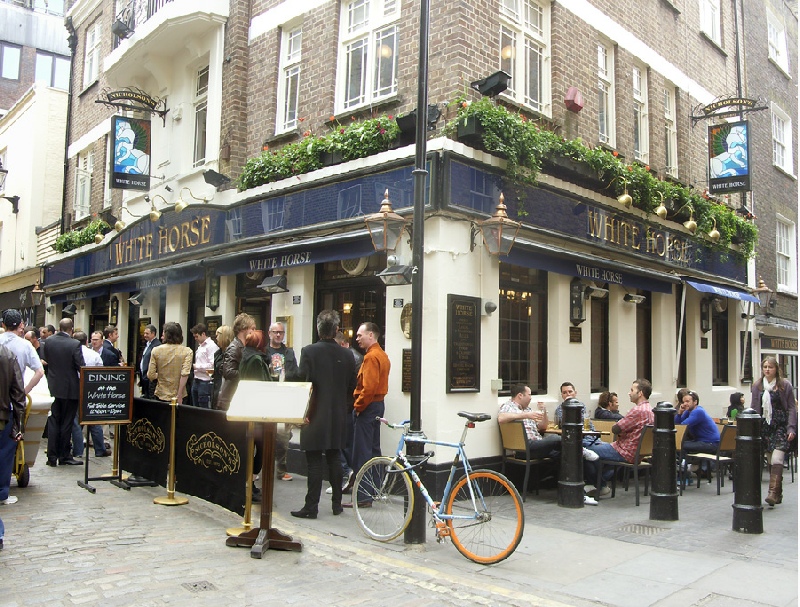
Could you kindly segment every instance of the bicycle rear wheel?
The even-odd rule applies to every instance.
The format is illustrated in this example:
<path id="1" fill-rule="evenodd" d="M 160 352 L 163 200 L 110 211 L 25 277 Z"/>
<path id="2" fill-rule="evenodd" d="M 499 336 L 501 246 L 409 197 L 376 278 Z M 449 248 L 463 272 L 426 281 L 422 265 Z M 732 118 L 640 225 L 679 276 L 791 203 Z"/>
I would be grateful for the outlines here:
<path id="1" fill-rule="evenodd" d="M 368 461 L 357 473 L 353 489 L 353 504 L 357 522 L 361 528 L 370 538 L 380 541 L 389 541 L 400 535 L 408 525 L 412 515 L 414 498 L 411 481 L 401 464 L 388 457 L 377 457 Z"/>
<path id="2" fill-rule="evenodd" d="M 467 558 L 479 564 L 492 564 L 503 560 L 512 554 L 522 539 L 524 527 L 524 513 L 520 496 L 513 484 L 501 474 L 488 470 L 477 470 L 462 478 L 456 483 L 448 497 L 446 513 L 450 515 L 468 517 L 447 520 L 452 541 L 459 552 Z M 470 484 L 475 498 L 474 506 L 470 492 Z"/>

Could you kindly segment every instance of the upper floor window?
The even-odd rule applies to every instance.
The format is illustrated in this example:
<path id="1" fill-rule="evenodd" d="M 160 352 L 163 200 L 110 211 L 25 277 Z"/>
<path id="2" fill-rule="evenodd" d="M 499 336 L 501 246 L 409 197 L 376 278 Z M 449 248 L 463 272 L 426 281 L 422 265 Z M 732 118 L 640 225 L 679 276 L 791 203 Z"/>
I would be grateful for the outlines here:
<path id="1" fill-rule="evenodd" d="M 721 45 L 721 25 L 720 0 L 700 0 L 700 23 L 701 31 L 705 33 L 710 39 L 718 45 Z"/>
<path id="2" fill-rule="evenodd" d="M 97 80 L 99 74 L 101 33 L 99 20 L 87 28 L 86 35 L 84 65 L 84 75 L 83 86 L 86 88 Z"/>
<path id="3" fill-rule="evenodd" d="M 69 86 L 70 66 L 70 62 L 69 58 L 37 51 L 35 69 L 35 81 L 51 87 L 68 90 Z"/>
<path id="4" fill-rule="evenodd" d="M 397 93 L 398 39 L 398 22 L 400 15 L 400 0 L 350 0 L 342 3 L 342 17 L 339 37 L 340 41 L 339 74 L 337 96 L 339 110 L 343 111 L 369 104 Z"/>
<path id="5" fill-rule="evenodd" d="M 88 149 L 78 154 L 76 176 L 76 189 L 74 214 L 75 222 L 89 215 L 91 206 L 91 189 L 94 158 L 93 150 Z"/>
<path id="6" fill-rule="evenodd" d="M 676 121 L 676 97 L 674 87 L 666 87 L 664 90 L 664 113 L 665 173 L 676 178 L 678 177 L 677 134 Z"/>
<path id="7" fill-rule="evenodd" d="M 632 85 L 634 118 L 634 159 L 644 163 L 649 163 L 649 116 L 647 82 L 647 73 L 645 68 L 639 67 L 633 67 L 632 74 Z"/>
<path id="8" fill-rule="evenodd" d="M 788 220 L 778 215 L 776 230 L 776 263 L 778 290 L 787 291 L 797 293 L 797 261 L 796 257 L 797 247 L 795 223 Z"/>
<path id="9" fill-rule="evenodd" d="M 290 29 L 285 29 L 282 34 L 280 60 L 280 78 L 278 88 L 278 104 L 279 112 L 277 132 L 284 132 L 297 127 L 298 123 L 299 88 L 301 68 L 302 29 L 298 27 Z"/>
<path id="10" fill-rule="evenodd" d="M 18 80 L 19 78 L 21 54 L 21 47 L 4 42 L 0 42 L 0 77 L 5 79 Z"/>
<path id="11" fill-rule="evenodd" d="M 550 114 L 550 2 L 541 3 L 534 0 L 502 0 L 500 7 L 501 24 L 500 35 L 500 69 L 513 76 L 505 93 L 516 101 L 541 113 Z"/>
<path id="12" fill-rule="evenodd" d="M 197 167 L 204 164 L 206 156 L 207 128 L 208 98 L 209 76 L 209 65 L 197 71 L 196 78 L 194 105 L 195 113 L 195 128 L 194 143 L 193 166 Z"/>
<path id="13" fill-rule="evenodd" d="M 599 141 L 615 148 L 615 105 L 614 82 L 614 49 L 612 45 L 598 44 L 597 49 L 598 99 L 599 121 Z"/>
<path id="14" fill-rule="evenodd" d="M 773 103 L 772 108 L 772 128 L 773 150 L 773 164 L 789 174 L 793 174 L 792 132 L 792 125 L 790 117 Z"/>
<path id="15" fill-rule="evenodd" d="M 768 45 L 769 58 L 777 64 L 784 72 L 788 73 L 789 68 L 787 46 L 786 33 L 783 21 L 767 7 Z"/>

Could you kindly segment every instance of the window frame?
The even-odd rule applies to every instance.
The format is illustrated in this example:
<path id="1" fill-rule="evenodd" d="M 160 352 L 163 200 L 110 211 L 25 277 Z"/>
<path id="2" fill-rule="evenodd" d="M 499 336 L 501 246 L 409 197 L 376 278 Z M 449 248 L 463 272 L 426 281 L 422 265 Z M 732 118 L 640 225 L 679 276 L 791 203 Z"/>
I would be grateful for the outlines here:
<path id="1" fill-rule="evenodd" d="M 299 96 L 300 80 L 302 72 L 302 23 L 287 24 L 282 28 L 281 36 L 279 62 L 279 75 L 277 97 L 276 134 L 286 133 L 296 128 L 299 124 Z M 299 48 L 292 52 L 293 42 L 295 36 L 299 36 Z M 293 100 L 294 106 L 294 118 L 289 118 L 290 104 Z M 294 82 L 292 91 L 289 85 L 290 77 Z"/>
<path id="2" fill-rule="evenodd" d="M 725 386 L 729 385 L 730 374 L 729 353 L 729 336 L 730 332 L 729 321 L 729 311 L 732 307 L 730 301 L 726 300 L 727 304 L 725 308 L 722 312 L 718 312 L 715 308 L 713 303 L 710 303 L 711 323 L 712 328 L 711 337 L 712 381 L 712 386 Z"/>
<path id="3" fill-rule="evenodd" d="M 634 141 L 634 159 L 645 164 L 649 164 L 649 118 L 648 75 L 647 68 L 642 65 L 634 65 L 631 72 L 632 78 L 633 117 L 634 123 L 633 135 Z M 636 86 L 638 72 L 638 91 Z"/>
<path id="4" fill-rule="evenodd" d="M 512 76 L 509 86 L 503 95 L 516 103 L 537 113 L 548 117 L 552 116 L 551 89 L 551 11 L 550 3 L 536 0 L 502 0 L 499 4 L 500 27 L 499 34 L 499 68 Z M 535 50 L 538 66 L 536 84 L 532 84 L 531 60 Z M 539 15 L 539 24 L 534 23 L 532 15 Z"/>
<path id="5" fill-rule="evenodd" d="M 798 293 L 797 276 L 797 238 L 796 223 L 778 213 L 776 217 L 775 245 L 776 253 L 776 269 L 777 291 L 794 294 Z M 786 234 L 782 237 L 781 230 L 782 226 L 786 228 Z M 789 279 L 782 282 L 783 278 Z"/>
<path id="6" fill-rule="evenodd" d="M 773 148 L 773 165 L 789 175 L 794 175 L 794 166 L 792 134 L 793 124 L 790 116 L 774 103 L 771 103 L 771 109 L 772 142 Z M 777 158 L 780 151 L 782 158 Z"/>
<path id="7" fill-rule="evenodd" d="M 22 54 L 23 47 L 6 41 L 0 41 L 0 79 L 15 81 L 20 81 L 21 64 Z M 5 65 L 6 55 L 8 48 L 17 51 L 16 71 L 16 75 L 13 77 L 5 75 Z"/>
<path id="8" fill-rule="evenodd" d="M 591 353 L 590 372 L 590 391 L 595 394 L 609 390 L 610 374 L 610 347 L 609 343 L 610 331 L 610 312 L 609 297 L 603 298 L 590 298 L 587 303 L 591 320 L 590 331 L 590 349 Z"/>
<path id="9" fill-rule="evenodd" d="M 78 153 L 76 160 L 75 198 L 73 207 L 74 213 L 74 221 L 79 221 L 84 218 L 89 216 L 91 212 L 91 204 L 92 184 L 94 165 L 94 150 L 91 148 L 87 148 Z"/>
<path id="10" fill-rule="evenodd" d="M 598 139 L 600 143 L 614 148 L 616 147 L 615 92 L 615 49 L 612 43 L 604 41 L 599 41 L 596 46 L 597 60 L 596 64 L 598 95 Z M 601 50 L 604 54 L 605 60 L 601 66 Z M 603 111 L 605 111 L 605 125 L 603 119 Z"/>
<path id="11" fill-rule="evenodd" d="M 674 178 L 678 179 L 678 152 L 677 148 L 678 144 L 676 116 L 678 111 L 676 106 L 677 98 L 675 86 L 670 85 L 664 87 L 664 128 L 665 150 L 665 173 Z"/>
<path id="12" fill-rule="evenodd" d="M 766 7 L 767 17 L 767 34 L 768 56 L 769 60 L 782 70 L 785 74 L 789 75 L 789 62 L 788 47 L 785 24 L 781 18 L 773 12 L 769 6 Z"/>
<path id="13" fill-rule="evenodd" d="M 97 20 L 86 29 L 84 56 L 84 65 L 83 88 L 87 88 L 93 84 L 99 79 L 101 54 L 101 45 L 102 39 L 101 35 L 100 20 Z"/>
<path id="14" fill-rule="evenodd" d="M 208 91 L 210 84 L 210 66 L 207 64 L 196 70 L 194 81 L 195 82 L 193 103 L 194 117 L 193 151 L 192 158 L 192 168 L 202 167 L 206 161 L 207 154 L 208 132 L 207 126 L 208 122 Z M 205 86 L 200 86 L 204 75 L 206 80 Z"/>
<path id="15" fill-rule="evenodd" d="M 34 78 L 36 82 L 45 82 L 38 79 L 36 75 L 39 69 L 39 62 L 40 58 L 46 58 L 50 59 L 50 64 L 49 68 L 50 74 L 47 82 L 47 86 L 61 90 L 69 90 L 70 65 L 71 61 L 68 57 L 52 53 L 45 52 L 37 49 L 36 54 L 35 61 Z M 56 81 L 58 60 L 65 62 L 67 67 L 65 87 L 57 86 Z"/>
<path id="16" fill-rule="evenodd" d="M 342 2 L 338 46 L 338 59 L 335 113 L 351 112 L 397 96 L 398 88 L 400 2 L 396 0 L 348 0 Z M 378 57 L 379 53 L 370 52 L 381 41 L 390 41 L 394 48 L 382 43 L 381 50 L 385 47 L 392 57 Z M 390 85 L 382 84 L 386 75 L 382 59 L 392 60 L 389 66 Z M 355 96 L 350 96 L 354 83 L 359 89 Z"/>
<path id="17" fill-rule="evenodd" d="M 699 0 L 700 18 L 700 31 L 705 34 L 708 38 L 718 46 L 721 47 L 722 38 L 721 33 L 721 4 L 720 0 Z"/>

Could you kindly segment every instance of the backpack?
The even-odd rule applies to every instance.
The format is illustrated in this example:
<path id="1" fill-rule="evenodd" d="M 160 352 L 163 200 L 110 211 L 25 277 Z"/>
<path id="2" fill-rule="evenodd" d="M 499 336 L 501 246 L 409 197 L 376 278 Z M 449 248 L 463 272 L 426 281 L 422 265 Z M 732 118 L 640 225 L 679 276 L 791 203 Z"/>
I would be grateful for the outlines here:
<path id="1" fill-rule="evenodd" d="M 269 366 L 263 354 L 257 353 L 250 354 L 245 350 L 241 361 L 239 365 L 239 371 L 240 379 L 247 380 L 271 381 Z"/>

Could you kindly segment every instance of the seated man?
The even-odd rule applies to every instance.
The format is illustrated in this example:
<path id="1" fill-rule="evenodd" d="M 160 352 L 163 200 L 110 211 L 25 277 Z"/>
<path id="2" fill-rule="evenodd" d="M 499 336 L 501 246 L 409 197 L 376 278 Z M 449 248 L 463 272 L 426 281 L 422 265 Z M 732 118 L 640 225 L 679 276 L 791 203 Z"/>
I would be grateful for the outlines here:
<path id="1" fill-rule="evenodd" d="M 577 391 L 574 385 L 570 382 L 564 382 L 561 386 L 562 403 L 557 406 L 554 414 L 556 425 L 561 429 L 563 421 L 562 407 L 564 402 L 571 399 L 577 399 Z M 585 404 L 581 403 L 582 407 L 581 414 L 581 422 L 584 426 L 586 430 L 597 431 L 589 416 L 588 410 Z M 600 441 L 599 436 L 583 436 L 583 447 L 590 447 L 596 442 Z M 593 461 L 598 458 L 594 457 L 594 453 L 584 449 L 584 458 Z"/>
<path id="2" fill-rule="evenodd" d="M 529 407 L 532 397 L 530 388 L 523 384 L 516 384 L 511 386 L 511 399 L 500 407 L 498 418 L 498 423 L 502 424 L 511 422 L 522 421 L 526 434 L 526 440 L 530 449 L 531 456 L 536 458 L 549 457 L 560 458 L 561 446 L 560 436 L 553 434 L 543 435 L 548 425 L 547 413 L 546 409 L 542 411 L 534 410 Z"/>
<path id="3" fill-rule="evenodd" d="M 594 419 L 603 420 L 611 420 L 616 421 L 622 419 L 624 416 L 618 412 L 619 405 L 617 393 L 611 392 L 607 392 L 607 391 L 600 394 L 597 407 L 594 414 Z"/>
<path id="4" fill-rule="evenodd" d="M 617 438 L 613 443 L 598 442 L 590 448 L 602 459 L 633 463 L 640 438 L 645 426 L 654 424 L 654 415 L 648 399 L 652 391 L 652 387 L 649 381 L 645 379 L 638 379 L 632 383 L 629 397 L 634 406 L 623 419 L 613 426 L 612 432 Z M 601 486 L 589 491 L 589 495 L 596 498 L 610 496 L 611 490 L 604 484 L 611 479 L 614 472 L 614 468 L 610 468 L 601 481 Z M 591 482 L 596 482 L 598 470 L 598 464 L 588 463 L 586 467 L 588 478 Z"/>
<path id="5" fill-rule="evenodd" d="M 686 435 L 683 440 L 682 447 L 681 460 L 685 459 L 687 453 L 716 453 L 720 440 L 720 434 L 716 424 L 708 413 L 699 404 L 699 397 L 696 392 L 689 390 L 681 390 L 679 409 L 675 416 L 675 425 L 686 425 Z M 693 464 L 692 471 L 697 472 L 698 466 Z"/>

